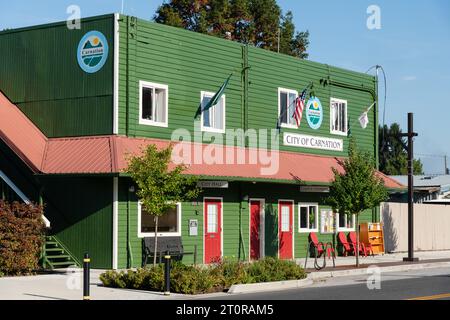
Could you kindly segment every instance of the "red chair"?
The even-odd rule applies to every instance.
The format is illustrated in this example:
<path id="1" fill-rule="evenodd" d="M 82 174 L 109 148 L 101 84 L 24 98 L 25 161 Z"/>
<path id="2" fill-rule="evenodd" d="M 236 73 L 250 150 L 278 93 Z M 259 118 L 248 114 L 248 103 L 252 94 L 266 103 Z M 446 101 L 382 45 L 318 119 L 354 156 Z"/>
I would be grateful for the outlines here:
<path id="1" fill-rule="evenodd" d="M 366 258 L 368 254 L 374 255 L 372 245 L 369 243 L 367 243 L 367 244 L 360 241 L 359 252 L 363 254 Z M 354 248 L 358 247 L 357 246 L 356 232 L 350 232 L 349 235 L 350 240 Z"/>
<path id="2" fill-rule="evenodd" d="M 323 248 L 325 247 L 323 243 L 318 240 L 316 233 L 312 232 L 309 234 L 310 242 L 314 247 L 317 251 L 319 257 L 323 254 L 325 249 Z M 331 254 L 333 254 L 335 257 L 335 253 L 334 248 L 328 246 L 326 247 L 328 258 L 331 258 Z"/>
<path id="3" fill-rule="evenodd" d="M 352 247 L 348 241 L 346 236 L 343 232 L 339 232 L 338 234 L 338 238 L 343 247 L 344 251 L 344 256 L 347 256 L 349 252 L 350 253 L 356 254 L 356 251 L 354 246 L 352 249 Z"/>

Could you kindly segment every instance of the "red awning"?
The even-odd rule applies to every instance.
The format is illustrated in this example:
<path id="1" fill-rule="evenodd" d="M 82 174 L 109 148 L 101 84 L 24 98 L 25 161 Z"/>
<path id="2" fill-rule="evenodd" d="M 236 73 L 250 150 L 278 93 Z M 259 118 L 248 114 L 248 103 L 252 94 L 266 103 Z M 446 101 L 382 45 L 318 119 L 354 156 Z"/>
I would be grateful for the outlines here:
<path id="1" fill-rule="evenodd" d="M 170 141 L 165 140 L 132 138 L 121 136 L 106 136 L 67 138 L 53 138 L 47 139 L 42 133 L 19 109 L 0 94 L 0 137 L 35 173 L 52 174 L 106 174 L 123 172 L 127 165 L 127 156 L 139 154 L 142 149 L 150 144 L 154 144 L 159 148 L 163 148 L 169 145 Z M 188 174 L 211 177 L 245 179 L 263 179 L 269 181 L 291 182 L 300 181 L 322 184 L 329 184 L 333 178 L 332 167 L 342 171 L 338 158 L 282 151 L 276 152 L 267 151 L 267 156 L 273 157 L 273 162 L 265 161 L 268 157 L 260 158 L 257 149 L 233 147 L 225 147 L 214 150 L 212 145 L 183 142 L 178 142 L 173 144 L 177 150 L 184 150 L 184 155 L 190 154 L 192 158 L 188 161 Z M 382 177 L 387 188 L 405 188 L 401 184 L 377 171 L 378 176 Z M 206 153 L 215 155 L 216 162 L 203 161 L 203 157 L 195 157 Z M 241 165 L 238 159 L 238 154 L 243 160 Z"/>

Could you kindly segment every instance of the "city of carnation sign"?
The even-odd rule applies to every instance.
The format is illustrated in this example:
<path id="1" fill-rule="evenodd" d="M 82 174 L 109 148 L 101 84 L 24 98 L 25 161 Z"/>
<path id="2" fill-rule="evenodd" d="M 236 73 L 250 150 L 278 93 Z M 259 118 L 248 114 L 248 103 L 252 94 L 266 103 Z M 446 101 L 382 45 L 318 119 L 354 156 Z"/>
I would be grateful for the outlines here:
<path id="1" fill-rule="evenodd" d="M 285 146 L 289 146 L 305 148 L 318 149 L 325 150 L 343 152 L 343 140 L 323 137 L 312 136 L 308 135 L 304 135 L 289 133 L 284 133 L 283 142 Z"/>

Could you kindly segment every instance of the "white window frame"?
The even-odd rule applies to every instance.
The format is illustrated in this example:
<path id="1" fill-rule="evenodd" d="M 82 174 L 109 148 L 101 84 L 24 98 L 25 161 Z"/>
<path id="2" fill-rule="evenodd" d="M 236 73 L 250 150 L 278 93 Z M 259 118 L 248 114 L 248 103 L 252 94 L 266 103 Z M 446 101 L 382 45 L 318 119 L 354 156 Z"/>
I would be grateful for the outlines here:
<path id="1" fill-rule="evenodd" d="M 333 234 L 337 232 L 337 226 L 336 221 L 337 217 L 335 212 L 332 211 L 332 209 L 326 208 L 322 208 L 320 211 L 320 217 L 319 215 L 320 223 L 320 234 Z M 322 214 L 325 213 L 327 214 L 331 212 L 332 213 L 333 221 L 333 232 L 327 231 L 324 230 L 325 225 L 322 222 Z"/>
<path id="2" fill-rule="evenodd" d="M 319 230 L 319 207 L 318 203 L 298 203 L 298 232 L 301 233 L 318 232 Z M 315 207 L 316 209 L 316 227 L 314 228 L 310 228 L 309 213 L 309 208 L 311 207 Z M 307 223 L 307 228 L 301 228 L 301 208 L 308 208 Z"/>
<path id="3" fill-rule="evenodd" d="M 171 237 L 181 236 L 181 232 L 182 226 L 181 227 L 182 215 L 182 205 L 179 201 L 177 204 L 176 202 L 177 210 L 177 222 L 178 228 L 177 232 L 158 232 L 158 237 Z M 141 229 L 142 206 L 142 204 L 139 200 L 138 205 L 138 238 L 153 237 L 155 236 L 155 232 L 142 232 Z"/>
<path id="4" fill-rule="evenodd" d="M 356 216 L 354 213 L 352 216 L 352 220 L 353 228 L 341 228 L 339 224 L 340 213 L 335 213 L 335 218 L 336 228 L 337 232 L 351 232 L 356 230 Z"/>
<path id="5" fill-rule="evenodd" d="M 336 98 L 331 98 L 330 101 L 330 133 L 336 135 L 344 136 L 348 136 L 348 104 L 347 100 L 340 99 Z M 334 112 L 333 103 L 344 103 L 345 105 L 345 123 L 344 121 L 345 127 L 345 132 L 334 130 L 333 129 Z"/>
<path id="6" fill-rule="evenodd" d="M 154 126 L 161 127 L 168 127 L 168 115 L 169 103 L 168 105 L 169 97 L 169 89 L 168 85 L 144 81 L 139 81 L 139 124 L 144 125 Z M 145 88 L 158 89 L 165 90 L 166 94 L 165 95 L 165 122 L 161 122 L 145 119 L 142 118 L 143 104 L 143 89 Z M 153 99 L 156 97 L 153 93 Z M 153 101 L 153 106 L 155 105 Z"/>
<path id="7" fill-rule="evenodd" d="M 296 96 L 297 99 L 299 95 L 298 92 L 298 91 L 290 89 L 279 87 L 278 90 L 278 119 L 282 118 L 281 117 L 281 101 L 280 96 L 282 92 L 285 93 L 289 94 L 294 93 Z M 280 123 L 281 128 L 298 129 L 298 126 L 295 124 L 290 124 Z M 289 113 L 288 116 L 289 118 Z"/>
<path id="8" fill-rule="evenodd" d="M 225 133 L 226 129 L 226 96 L 224 93 L 221 97 L 222 102 L 223 106 L 222 114 L 223 122 L 223 129 L 218 129 L 210 127 L 205 127 L 204 124 L 204 114 L 202 111 L 201 116 L 201 131 L 204 132 L 221 133 Z M 203 100 L 205 96 L 210 97 L 212 98 L 215 94 L 214 92 L 202 91 L 201 90 L 200 102 L 201 108 L 203 105 Z"/>

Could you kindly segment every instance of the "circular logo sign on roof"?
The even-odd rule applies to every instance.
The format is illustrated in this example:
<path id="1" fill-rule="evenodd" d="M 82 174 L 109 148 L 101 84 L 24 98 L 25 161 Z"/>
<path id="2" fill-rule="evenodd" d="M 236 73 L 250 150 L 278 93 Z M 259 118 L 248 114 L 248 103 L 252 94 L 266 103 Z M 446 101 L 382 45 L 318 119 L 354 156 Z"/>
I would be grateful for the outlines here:
<path id="1" fill-rule="evenodd" d="M 316 97 L 311 97 L 308 102 L 306 108 L 306 116 L 308 124 L 311 128 L 315 130 L 319 129 L 322 123 L 323 119 L 323 109 L 320 100 Z"/>
<path id="2" fill-rule="evenodd" d="M 94 73 L 100 70 L 104 65 L 108 57 L 108 52 L 109 50 L 108 43 L 105 36 L 101 32 L 97 31 L 90 31 L 82 38 L 79 44 L 77 54 L 78 61 L 79 65 L 85 72 L 90 73 Z"/>

